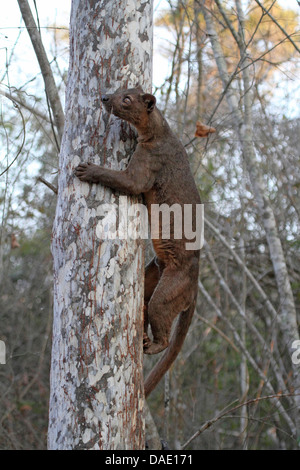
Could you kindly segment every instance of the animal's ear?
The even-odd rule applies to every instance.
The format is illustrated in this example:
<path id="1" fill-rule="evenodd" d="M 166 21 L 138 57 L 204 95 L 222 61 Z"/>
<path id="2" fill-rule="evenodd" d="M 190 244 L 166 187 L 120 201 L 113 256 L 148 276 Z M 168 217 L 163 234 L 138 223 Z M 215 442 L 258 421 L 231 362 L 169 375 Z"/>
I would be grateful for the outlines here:
<path id="1" fill-rule="evenodd" d="M 149 113 L 153 111 L 155 107 L 156 102 L 156 98 L 153 95 L 146 93 L 147 94 L 143 94 L 142 98 L 145 103 L 147 107 L 147 110 Z"/>

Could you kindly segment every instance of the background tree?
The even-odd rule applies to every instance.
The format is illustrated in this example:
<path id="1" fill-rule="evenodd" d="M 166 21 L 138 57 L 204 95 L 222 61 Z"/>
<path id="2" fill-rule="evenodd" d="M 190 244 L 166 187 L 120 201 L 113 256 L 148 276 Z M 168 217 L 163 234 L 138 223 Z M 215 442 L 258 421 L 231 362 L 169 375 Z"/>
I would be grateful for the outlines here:
<path id="1" fill-rule="evenodd" d="M 194 325 L 195 343 L 187 346 L 187 356 L 197 351 L 192 370 L 198 365 L 199 375 L 198 381 L 194 380 L 194 407 L 190 417 L 207 411 L 208 407 L 222 409 L 230 400 L 228 394 L 230 386 L 224 376 L 232 376 L 229 365 L 240 369 L 234 380 L 240 387 L 240 401 L 254 394 L 260 397 L 264 390 L 269 398 L 255 407 L 265 414 L 270 401 L 274 410 L 274 427 L 260 425 L 259 438 L 251 439 L 254 426 L 253 414 L 245 408 L 240 410 L 240 430 L 235 424 L 216 419 L 213 437 L 202 435 L 209 427 L 201 427 L 202 445 L 210 447 L 213 439 L 214 445 L 219 446 L 233 445 L 234 435 L 242 447 L 249 448 L 272 438 L 275 446 L 296 446 L 299 433 L 299 369 L 291 360 L 293 340 L 298 338 L 298 283 L 295 277 L 295 268 L 290 266 L 291 246 L 289 239 L 296 243 L 299 219 L 295 205 L 296 190 L 291 191 L 291 174 L 289 181 L 289 203 L 282 212 L 278 207 L 286 198 L 276 182 L 279 175 L 275 176 L 271 166 L 287 167 L 285 160 L 297 158 L 294 151 L 277 152 L 271 160 L 265 156 L 262 147 L 272 147 L 266 142 L 274 142 L 274 130 L 269 122 L 281 124 L 282 112 L 277 118 L 271 115 L 272 109 L 267 99 L 275 101 L 274 86 L 278 78 L 278 70 L 283 71 L 289 79 L 297 70 L 298 59 L 297 15 L 290 11 L 284 11 L 277 5 L 273 12 L 274 2 L 248 2 L 242 10 L 240 2 L 199 2 L 169 1 L 170 10 L 160 18 L 159 26 L 166 25 L 173 34 L 174 54 L 180 48 L 180 59 L 171 62 L 176 65 L 166 83 L 161 86 L 162 101 L 167 100 L 173 118 L 178 115 L 177 129 L 184 128 L 187 135 L 183 134 L 193 162 L 203 200 L 206 205 L 206 242 L 199 285 L 201 293 L 198 308 L 199 316 Z M 187 375 L 177 372 L 174 379 L 176 384 L 170 393 L 172 406 L 167 416 L 178 420 L 180 406 L 187 413 L 186 403 L 182 397 L 185 380 L 189 397 L 192 389 Z M 219 350 L 205 349 L 205 341 L 199 346 L 199 337 L 203 337 L 203 332 L 210 337 L 213 331 L 232 348 L 226 360 Z M 191 135 L 198 118 L 215 126 L 218 132 L 206 143 L 197 142 Z M 206 365 L 205 357 L 212 368 L 210 377 L 203 368 L 204 384 L 201 379 L 202 359 Z M 238 363 L 228 360 L 238 347 Z M 290 395 L 280 400 L 272 398 L 278 392 Z M 208 393 L 211 376 L 217 380 L 212 384 L 213 394 Z M 285 224 L 287 213 L 292 214 L 293 222 Z M 289 119 L 289 126 L 298 126 L 298 120 Z M 292 437 L 292 441 L 283 437 L 285 431 Z M 183 442 L 177 431 L 175 441 Z M 281 145 L 286 146 L 288 140 L 286 135 Z M 207 326 L 202 331 L 201 321 Z"/>
<path id="2" fill-rule="evenodd" d="M 50 350 L 52 327 L 53 294 L 52 259 L 50 251 L 50 243 L 56 200 L 56 194 L 37 179 L 41 176 L 55 187 L 57 172 L 57 148 L 53 133 L 47 105 L 40 82 L 40 71 L 32 64 L 30 70 L 22 65 L 20 73 L 18 65 L 20 57 L 30 57 L 24 53 L 26 29 L 20 29 L 12 41 L 14 29 L 9 29 L 7 42 L 6 35 L 1 33 L 1 43 L 12 47 L 7 49 L 1 68 L 0 109 L 1 123 L 0 127 L 1 157 L 0 183 L 1 217 L 0 242 L 0 338 L 6 342 L 6 364 L 0 367 L 0 449 L 45 449 L 48 416 Z M 57 72 L 59 68 L 68 65 L 63 55 L 66 44 L 61 43 L 61 48 L 56 48 L 57 58 L 52 64 L 60 94 L 64 91 L 64 79 Z M 17 245 L 12 246 L 12 233 L 16 237 Z M 51 33 L 51 45 L 56 44 Z M 19 25 L 18 15 L 15 19 Z"/>
<path id="3" fill-rule="evenodd" d="M 169 375 L 150 396 L 148 403 L 160 434 L 171 448 L 200 449 L 297 449 L 297 415 L 295 369 L 280 320 L 283 306 L 261 212 L 258 205 L 243 149 L 245 145 L 250 145 L 255 154 L 255 165 L 262 178 L 264 198 L 273 212 L 299 324 L 300 280 L 299 235 L 299 121 L 299 19 L 296 2 L 293 11 L 280 1 L 244 1 L 242 15 L 237 6 L 238 2 L 169 1 L 154 3 L 158 23 L 155 30 L 158 44 L 155 58 L 162 53 L 170 66 L 165 82 L 161 74 L 155 74 L 156 96 L 169 122 L 186 145 L 205 208 L 206 221 L 205 234 L 206 243 L 202 251 L 197 311 L 182 353 L 172 368 Z M 56 188 L 57 148 L 46 100 L 42 97 L 39 73 L 34 71 L 19 82 L 13 72 L 21 60 L 18 47 L 27 31 L 18 34 L 3 60 L 1 128 L 1 174 L 17 158 L 1 178 L 1 231 L 0 338 L 7 344 L 7 365 L 0 365 L 0 448 L 45 448 L 49 387 L 52 281 L 51 256 L 49 246 L 56 199 L 55 193 L 35 178 L 39 175 Z M 61 98 L 64 92 L 67 63 L 62 57 L 67 48 L 64 25 L 51 24 L 48 34 L 41 21 L 41 31 Z M 218 131 L 207 139 L 194 139 L 195 124 L 198 119 L 214 126 Z M 228 83 L 222 80 L 211 38 L 220 43 L 219 55 L 227 67 Z M 245 110 L 250 112 L 252 133 L 251 141 L 243 139 L 236 125 L 247 121 Z M 144 361 L 146 372 L 157 359 L 146 357 Z M 20 246 L 11 249 L 11 237 L 13 232 Z M 212 37 L 206 24 L 207 18 L 216 33 Z M 298 331 L 289 325 L 292 336 L 297 338 Z M 243 39 L 241 49 L 238 43 L 239 36 Z M 168 39 L 161 44 L 160 36 Z"/>

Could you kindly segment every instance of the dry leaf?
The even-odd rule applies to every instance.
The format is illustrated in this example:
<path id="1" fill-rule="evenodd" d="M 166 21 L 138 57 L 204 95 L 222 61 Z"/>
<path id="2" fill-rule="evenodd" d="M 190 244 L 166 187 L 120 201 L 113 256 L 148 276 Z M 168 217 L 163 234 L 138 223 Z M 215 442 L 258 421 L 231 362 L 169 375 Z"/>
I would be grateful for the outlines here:
<path id="1" fill-rule="evenodd" d="M 15 234 L 11 234 L 11 249 L 15 249 L 20 247 L 20 245 L 17 240 Z"/>
<path id="2" fill-rule="evenodd" d="M 212 127 L 206 125 L 199 121 L 197 121 L 196 124 L 196 128 L 195 137 L 208 137 L 209 134 L 212 133 L 216 132 L 216 129 Z"/>

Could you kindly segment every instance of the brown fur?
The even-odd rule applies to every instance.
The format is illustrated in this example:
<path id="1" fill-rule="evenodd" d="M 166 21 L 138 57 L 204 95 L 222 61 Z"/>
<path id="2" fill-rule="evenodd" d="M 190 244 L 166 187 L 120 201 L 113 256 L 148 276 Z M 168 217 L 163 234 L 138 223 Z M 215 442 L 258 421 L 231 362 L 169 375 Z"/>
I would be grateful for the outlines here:
<path id="1" fill-rule="evenodd" d="M 190 169 L 187 155 L 184 148 L 171 129 L 155 105 L 156 101 L 154 96 L 143 92 L 141 87 L 119 91 L 113 94 L 103 96 L 102 101 L 107 111 L 134 125 L 138 132 L 138 145 L 125 171 L 118 171 L 107 169 L 91 163 L 82 163 L 75 170 L 75 174 L 83 181 L 102 184 L 128 194 L 143 194 L 150 216 L 152 204 L 166 204 L 170 206 L 177 202 L 182 208 L 184 204 L 200 204 L 200 198 Z M 185 246 L 187 239 L 175 239 L 171 224 L 170 239 L 163 239 L 160 231 L 159 238 L 153 241 L 156 256 L 145 269 L 144 324 L 144 353 L 154 354 L 168 348 L 145 382 L 145 391 L 146 397 L 151 392 L 178 355 L 190 325 L 196 302 L 199 265 L 199 250 L 188 251 Z M 173 336 L 169 345 L 169 337 L 173 321 L 180 314 Z M 150 322 L 153 340 L 148 337 L 148 326 Z"/>

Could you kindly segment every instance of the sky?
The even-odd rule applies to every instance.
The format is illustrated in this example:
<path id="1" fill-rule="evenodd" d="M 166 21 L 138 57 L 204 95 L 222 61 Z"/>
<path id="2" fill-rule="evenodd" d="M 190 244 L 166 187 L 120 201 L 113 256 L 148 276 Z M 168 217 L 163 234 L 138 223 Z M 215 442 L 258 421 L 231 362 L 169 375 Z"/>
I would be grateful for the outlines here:
<path id="1" fill-rule="evenodd" d="M 30 80 L 30 77 L 39 72 L 38 66 L 32 50 L 32 47 L 25 29 L 20 30 L 21 23 L 21 16 L 18 5 L 17 0 L 5 1 L 5 8 L 1 8 L 0 29 L 0 77 L 7 85 L 20 87 L 23 83 L 22 81 Z M 64 25 L 68 28 L 71 3 L 71 0 L 51 0 L 51 2 L 44 0 L 36 0 L 41 26 L 47 26 L 52 24 Z M 170 37 L 167 32 L 160 28 L 154 28 L 154 53 L 153 82 L 154 86 L 159 86 L 164 80 L 168 73 L 170 65 L 166 59 L 161 56 L 160 51 L 165 43 Z M 21 31 L 20 39 L 15 49 L 15 56 L 18 60 L 13 60 L 9 69 L 9 74 L 4 77 L 5 69 L 5 65 L 9 58 L 14 45 Z M 157 14 L 168 7 L 168 2 L 165 0 L 154 0 L 154 14 Z M 300 8 L 296 0 L 277 0 L 283 5 L 294 9 L 300 12 Z M 43 39 L 47 45 L 47 37 L 52 44 L 52 36 L 45 29 L 42 33 Z M 32 82 L 32 91 L 34 94 L 34 86 L 38 84 L 38 80 Z M 33 0 L 30 0 L 30 4 L 33 12 L 34 12 Z M 67 50 L 64 57 L 67 62 Z"/>
<path id="2" fill-rule="evenodd" d="M 6 1 L 5 8 L 1 10 L 0 27 L 0 77 L 2 78 L 3 70 L 5 67 L 6 59 L 13 47 L 20 31 L 20 25 L 24 26 L 21 21 L 21 16 L 17 0 Z M 41 26 L 47 26 L 51 24 L 65 25 L 68 26 L 71 6 L 71 0 L 51 0 L 51 3 L 44 0 L 36 0 Z M 21 57 L 22 65 L 22 69 L 33 70 L 34 65 L 34 58 L 30 53 L 31 45 L 27 36 L 27 32 L 23 31 L 21 35 L 21 43 L 16 49 L 16 53 L 22 49 Z M 153 80 L 155 84 L 160 83 L 167 72 L 168 66 L 166 61 L 159 57 L 159 54 L 154 54 L 154 69 Z M 154 0 L 154 12 L 156 13 L 160 10 L 168 7 L 166 0 Z M 154 46 L 157 51 L 159 48 L 160 36 L 156 36 L 154 40 Z M 30 0 L 31 8 L 34 14 L 33 0 Z M 42 31 L 44 41 L 47 35 Z M 163 34 L 160 30 L 159 35 Z M 20 76 L 17 71 L 16 75 Z"/>

